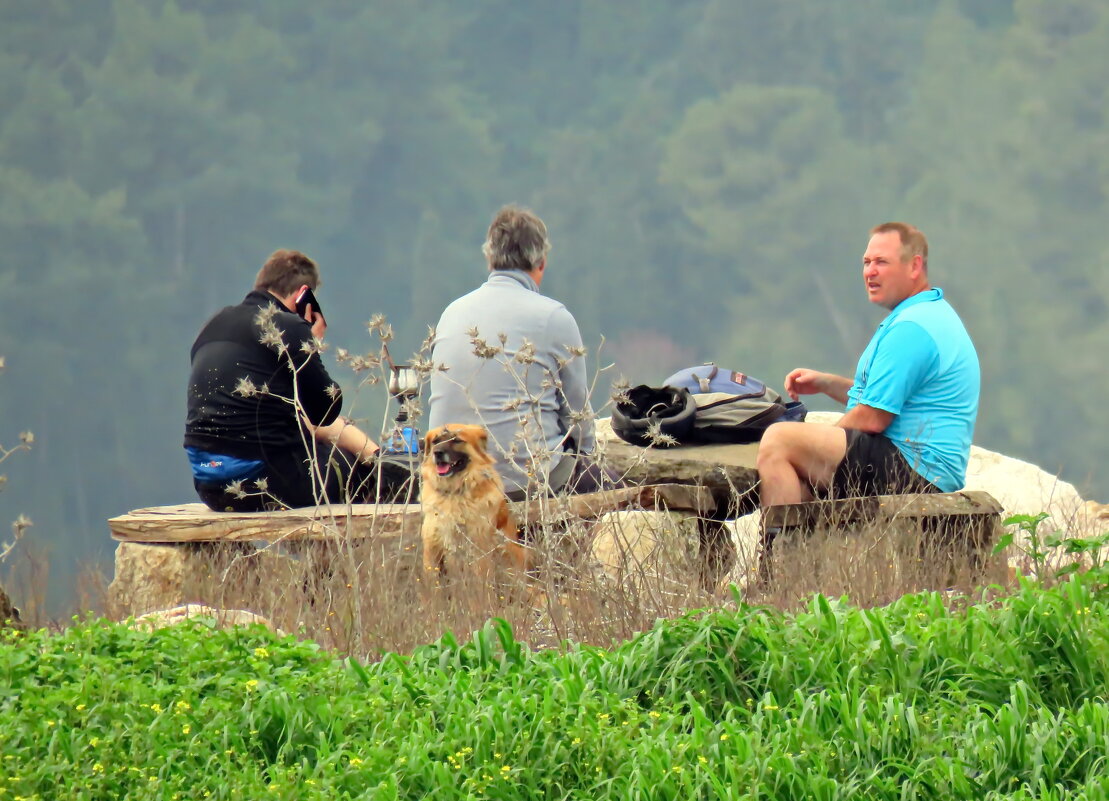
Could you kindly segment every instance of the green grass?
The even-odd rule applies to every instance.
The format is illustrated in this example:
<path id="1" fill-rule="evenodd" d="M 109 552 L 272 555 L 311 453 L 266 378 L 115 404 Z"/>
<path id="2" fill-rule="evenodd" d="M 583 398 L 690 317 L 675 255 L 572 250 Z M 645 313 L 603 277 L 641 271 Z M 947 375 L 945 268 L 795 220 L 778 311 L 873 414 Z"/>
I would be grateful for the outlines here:
<path id="1" fill-rule="evenodd" d="M 866 611 L 816 596 L 807 612 L 791 616 L 749 607 L 667 621 L 611 652 L 590 648 L 532 653 L 515 641 L 506 625 L 493 622 L 461 644 L 450 639 L 369 665 L 340 660 L 312 645 L 256 628 L 224 631 L 196 622 L 150 633 L 93 619 L 59 634 L 5 632 L 0 640 L 0 799 L 457 799 L 570 799 L 1109 798 L 1109 595 L 1094 576 L 1076 576 L 1050 590 L 1028 584 L 1014 597 L 952 613 L 935 593 L 909 596 L 886 608 Z"/>

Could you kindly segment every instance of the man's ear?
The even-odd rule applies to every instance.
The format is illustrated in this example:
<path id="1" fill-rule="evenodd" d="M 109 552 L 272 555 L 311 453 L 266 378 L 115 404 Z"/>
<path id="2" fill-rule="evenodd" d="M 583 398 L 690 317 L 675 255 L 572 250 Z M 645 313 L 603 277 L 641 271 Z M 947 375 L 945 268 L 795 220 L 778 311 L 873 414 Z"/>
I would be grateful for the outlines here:
<path id="1" fill-rule="evenodd" d="M 910 276 L 915 279 L 924 273 L 924 264 L 923 257 L 920 253 L 913 256 L 910 267 Z"/>

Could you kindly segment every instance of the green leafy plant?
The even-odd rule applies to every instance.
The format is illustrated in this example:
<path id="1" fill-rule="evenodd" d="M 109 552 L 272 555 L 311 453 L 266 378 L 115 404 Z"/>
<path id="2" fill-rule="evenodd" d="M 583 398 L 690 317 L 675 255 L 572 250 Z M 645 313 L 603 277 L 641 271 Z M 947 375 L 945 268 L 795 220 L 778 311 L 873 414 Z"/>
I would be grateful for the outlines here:
<path id="1" fill-rule="evenodd" d="M 1096 573 L 1069 575 L 1048 589 L 1027 581 L 1012 597 L 952 610 L 940 593 L 911 594 L 884 608 L 866 610 L 820 595 L 796 615 L 743 606 L 732 612 L 693 613 L 664 622 L 612 651 L 584 646 L 532 652 L 503 621 L 492 621 L 466 637 L 445 636 L 431 644 L 366 665 L 257 626 L 223 630 L 203 619 L 152 632 L 94 619 L 77 620 L 68 630 L 0 633 L 0 798 L 230 799 L 437 798 L 447 799 L 654 798 L 932 798 L 1103 797 L 1108 790 L 1103 743 L 1109 738 L 1109 595 Z"/>
<path id="2" fill-rule="evenodd" d="M 1013 547 L 1031 562 L 1036 580 L 1046 584 L 1052 584 L 1081 569 L 1085 563 L 1086 568 L 1102 574 L 1105 570 L 1105 556 L 1109 543 L 1109 532 L 1093 537 L 1083 538 L 1069 537 L 1059 530 L 1046 534 L 1040 530 L 1042 523 L 1050 517 L 1047 513 L 1042 512 L 1036 515 L 1015 515 L 1004 519 L 1003 525 L 1013 530 L 1008 531 L 999 538 L 993 550 L 995 556 Z M 1075 557 L 1062 565 L 1058 565 L 1060 555 Z"/>

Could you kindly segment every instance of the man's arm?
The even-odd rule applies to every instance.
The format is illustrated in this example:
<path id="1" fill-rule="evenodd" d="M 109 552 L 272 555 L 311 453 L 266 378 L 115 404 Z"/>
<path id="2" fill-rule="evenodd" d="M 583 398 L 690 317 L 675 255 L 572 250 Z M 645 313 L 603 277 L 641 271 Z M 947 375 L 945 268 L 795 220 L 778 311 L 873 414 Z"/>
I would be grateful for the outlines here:
<path id="1" fill-rule="evenodd" d="M 284 330 L 283 338 L 288 347 L 288 355 L 294 369 L 299 411 L 313 427 L 327 426 L 337 421 L 342 405 L 342 394 L 338 386 L 331 378 L 315 345 L 316 334 L 322 331 L 322 317 L 317 317 L 316 323 L 311 326 L 297 314 L 280 315 L 291 323 Z"/>
<path id="2" fill-rule="evenodd" d="M 856 405 L 839 422 L 840 427 L 857 429 L 873 433 L 884 432 L 917 391 L 923 378 L 938 358 L 938 353 L 933 339 L 916 323 L 909 321 L 898 321 L 888 328 L 870 361 L 867 380 L 855 397 Z"/>
<path id="3" fill-rule="evenodd" d="M 584 355 L 575 355 L 574 351 L 580 353 L 583 348 L 582 339 L 576 322 L 568 310 L 560 309 L 551 321 L 552 340 L 555 344 L 556 355 L 561 361 L 558 377 L 561 387 L 558 415 L 563 428 L 575 441 L 580 452 L 593 452 L 595 444 L 595 425 L 589 400 L 588 372 Z M 586 419 L 574 419 L 582 412 L 588 413 Z"/>
<path id="4" fill-rule="evenodd" d="M 340 417 L 329 425 L 316 427 L 309 426 L 315 439 L 323 443 L 333 444 L 345 451 L 357 457 L 361 462 L 370 462 L 379 450 L 378 445 L 356 426 L 345 418 Z"/>
<path id="5" fill-rule="evenodd" d="M 835 425 L 847 429 L 855 429 L 869 433 L 880 433 L 885 431 L 892 422 L 895 415 L 889 412 L 862 404 L 858 404 L 847 412 Z"/>
<path id="6" fill-rule="evenodd" d="M 851 379 L 837 375 L 813 370 L 806 368 L 797 368 L 789 373 L 785 380 L 785 390 L 792 400 L 797 401 L 800 395 L 824 394 L 845 405 L 848 401 L 848 392 L 853 384 Z"/>

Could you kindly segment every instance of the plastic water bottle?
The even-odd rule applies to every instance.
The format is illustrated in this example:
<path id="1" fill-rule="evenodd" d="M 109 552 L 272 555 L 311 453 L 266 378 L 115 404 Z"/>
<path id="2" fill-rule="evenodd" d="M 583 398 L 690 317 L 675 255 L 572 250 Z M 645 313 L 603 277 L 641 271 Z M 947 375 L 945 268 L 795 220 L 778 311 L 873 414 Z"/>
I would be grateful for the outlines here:
<path id="1" fill-rule="evenodd" d="M 419 453 L 419 435 L 416 428 L 409 426 L 404 426 L 401 431 L 401 435 L 402 443 L 397 443 L 402 445 L 402 452 L 414 454 Z"/>

